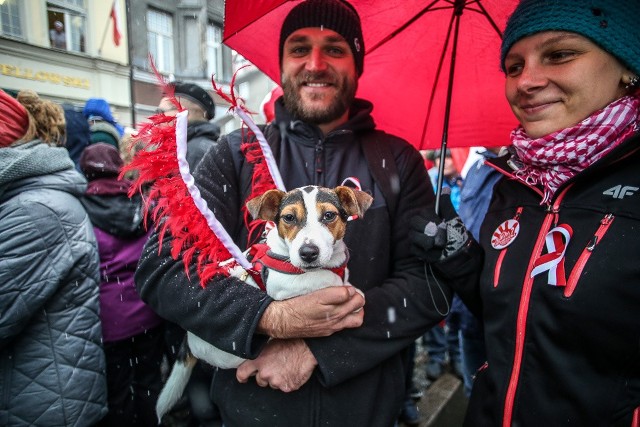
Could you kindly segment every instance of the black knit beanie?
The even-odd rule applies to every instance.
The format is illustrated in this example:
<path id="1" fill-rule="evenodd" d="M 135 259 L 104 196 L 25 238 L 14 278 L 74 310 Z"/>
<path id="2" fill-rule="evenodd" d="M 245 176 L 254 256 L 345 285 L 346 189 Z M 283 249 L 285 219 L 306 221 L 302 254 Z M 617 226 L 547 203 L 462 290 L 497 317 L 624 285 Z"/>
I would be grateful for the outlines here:
<path id="1" fill-rule="evenodd" d="M 343 0 L 306 0 L 295 6 L 289 13 L 283 23 L 280 34 L 279 53 L 280 64 L 282 64 L 284 42 L 292 33 L 302 28 L 321 27 L 334 31 L 342 36 L 350 46 L 359 77 L 362 73 L 364 64 L 364 43 L 359 16 L 353 6 Z"/>

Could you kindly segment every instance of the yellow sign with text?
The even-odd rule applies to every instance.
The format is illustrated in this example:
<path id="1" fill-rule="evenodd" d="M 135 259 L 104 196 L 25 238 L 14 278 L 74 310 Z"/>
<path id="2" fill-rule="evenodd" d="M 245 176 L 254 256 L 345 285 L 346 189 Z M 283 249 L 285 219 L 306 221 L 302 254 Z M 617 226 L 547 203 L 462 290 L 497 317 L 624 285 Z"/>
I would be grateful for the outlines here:
<path id="1" fill-rule="evenodd" d="M 22 68 L 8 64 L 0 64 L 0 73 L 4 75 L 24 79 L 32 80 L 82 89 L 90 90 L 90 83 L 88 79 L 80 78 L 71 76 L 67 76 L 56 73 L 41 71 L 34 72 L 34 70 L 27 68 Z"/>

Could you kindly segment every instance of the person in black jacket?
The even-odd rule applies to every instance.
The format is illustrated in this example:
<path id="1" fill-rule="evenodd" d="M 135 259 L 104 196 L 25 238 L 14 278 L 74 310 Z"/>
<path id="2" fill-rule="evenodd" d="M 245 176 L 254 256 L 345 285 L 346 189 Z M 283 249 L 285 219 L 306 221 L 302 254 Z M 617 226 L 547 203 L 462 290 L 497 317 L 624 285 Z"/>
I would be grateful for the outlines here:
<path id="1" fill-rule="evenodd" d="M 454 246 L 454 233 L 447 233 L 456 220 L 453 212 L 442 204 L 449 246 L 460 250 L 444 252 L 435 242 L 438 217 L 428 212 L 414 221 L 416 251 L 453 285 L 470 309 L 483 317 L 488 365 L 476 375 L 465 424 L 471 426 L 639 426 L 640 419 L 640 266 L 636 259 L 640 246 L 637 231 L 640 227 L 640 175 L 637 168 L 640 163 L 640 40 L 637 29 L 640 4 L 637 0 L 522 0 L 508 21 L 502 42 L 501 63 L 506 75 L 506 97 L 521 125 L 512 132 L 509 154 L 486 162 L 504 175 L 495 185 L 493 196 L 480 230 L 478 245 L 472 240 Z"/>
<path id="2" fill-rule="evenodd" d="M 215 116 L 215 104 L 209 93 L 199 86 L 192 83 L 175 82 L 170 84 L 174 91 L 175 98 L 188 113 L 187 138 L 187 161 L 192 172 L 196 167 L 206 152 L 218 139 L 220 135 L 220 128 L 215 124 L 210 122 Z M 157 112 L 172 116 L 176 115 L 178 111 L 177 106 L 172 101 L 170 97 L 166 96 L 161 99 L 158 107 Z"/>
<path id="3" fill-rule="evenodd" d="M 405 394 L 405 373 L 408 362 L 407 348 L 425 331 L 442 319 L 442 310 L 452 293 L 446 288 L 433 290 L 426 281 L 422 263 L 410 253 L 406 240 L 409 219 L 434 198 L 421 155 L 405 141 L 375 129 L 370 102 L 355 98 L 357 79 L 363 70 L 364 48 L 359 17 L 348 3 L 338 0 L 307 0 L 293 8 L 282 25 L 280 41 L 283 96 L 276 101 L 276 120 L 264 130 L 287 189 L 313 184 L 334 188 L 351 177 L 357 177 L 363 190 L 373 195 L 374 203 L 363 218 L 349 222 L 345 240 L 350 250 L 349 279 L 353 286 L 333 287 L 284 301 L 274 301 L 263 292 L 237 279 L 218 275 L 201 287 L 195 262 L 187 275 L 182 261 L 171 258 L 169 240 L 163 241 L 161 252 L 157 233 L 152 234 L 136 271 L 136 283 L 142 298 L 161 315 L 226 351 L 247 359 L 237 370 L 216 370 L 209 396 L 219 406 L 225 426 L 336 426 L 387 427 L 395 425 Z M 239 130 L 222 137 L 214 149 L 208 151 L 194 174 L 203 198 L 215 211 L 217 218 L 241 248 L 250 244 L 241 209 L 251 191 L 251 167 L 241 150 L 244 134 Z M 364 153 L 377 145 L 384 146 L 388 156 L 371 166 Z M 375 179 L 373 170 L 383 164 L 396 166 L 397 171 L 384 182 Z M 388 183 L 393 190 L 386 194 L 382 188 Z M 362 297 L 353 287 L 365 292 Z"/>

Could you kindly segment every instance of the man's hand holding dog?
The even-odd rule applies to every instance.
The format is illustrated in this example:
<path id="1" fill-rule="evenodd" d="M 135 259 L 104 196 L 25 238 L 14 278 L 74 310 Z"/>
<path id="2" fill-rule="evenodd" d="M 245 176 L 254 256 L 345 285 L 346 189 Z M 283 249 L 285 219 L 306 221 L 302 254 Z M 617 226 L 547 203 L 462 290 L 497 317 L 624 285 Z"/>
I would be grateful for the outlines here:
<path id="1" fill-rule="evenodd" d="M 238 367 L 236 375 L 239 382 L 243 383 L 247 382 L 249 377 L 254 376 L 257 384 L 262 387 L 269 387 L 286 392 L 292 392 L 303 386 L 310 378 L 317 364 L 315 358 L 303 339 L 272 339 L 267 344 L 258 357 L 254 360 L 247 360 Z"/>
<path id="2" fill-rule="evenodd" d="M 265 311 L 258 325 L 258 331 L 273 338 L 293 338 L 324 337 L 346 328 L 355 328 L 362 325 L 364 314 L 363 308 L 365 301 L 363 295 L 352 286 L 339 286 L 322 289 L 305 295 L 285 300 L 272 302 Z"/>

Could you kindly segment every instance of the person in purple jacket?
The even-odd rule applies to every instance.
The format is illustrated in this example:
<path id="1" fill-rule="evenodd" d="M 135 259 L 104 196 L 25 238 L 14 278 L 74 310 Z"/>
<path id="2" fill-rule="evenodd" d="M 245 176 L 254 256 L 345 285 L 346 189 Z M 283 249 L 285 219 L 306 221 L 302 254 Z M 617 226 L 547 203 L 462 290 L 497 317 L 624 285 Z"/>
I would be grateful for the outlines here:
<path id="1" fill-rule="evenodd" d="M 123 165 L 123 161 L 117 148 L 107 143 L 97 143 L 89 146 L 84 150 L 80 159 L 80 166 L 88 181 L 87 192 L 81 200 L 94 227 L 100 258 L 100 310 L 107 367 L 107 380 L 109 412 L 100 425 L 108 426 L 121 425 L 151 426 L 158 424 L 154 409 L 158 393 L 162 386 L 160 369 L 163 353 L 163 320 L 141 300 L 134 286 L 133 276 L 148 234 L 143 226 L 142 200 L 139 196 L 129 199 L 127 192 L 131 183 L 127 180 L 118 180 L 118 175 Z"/>

